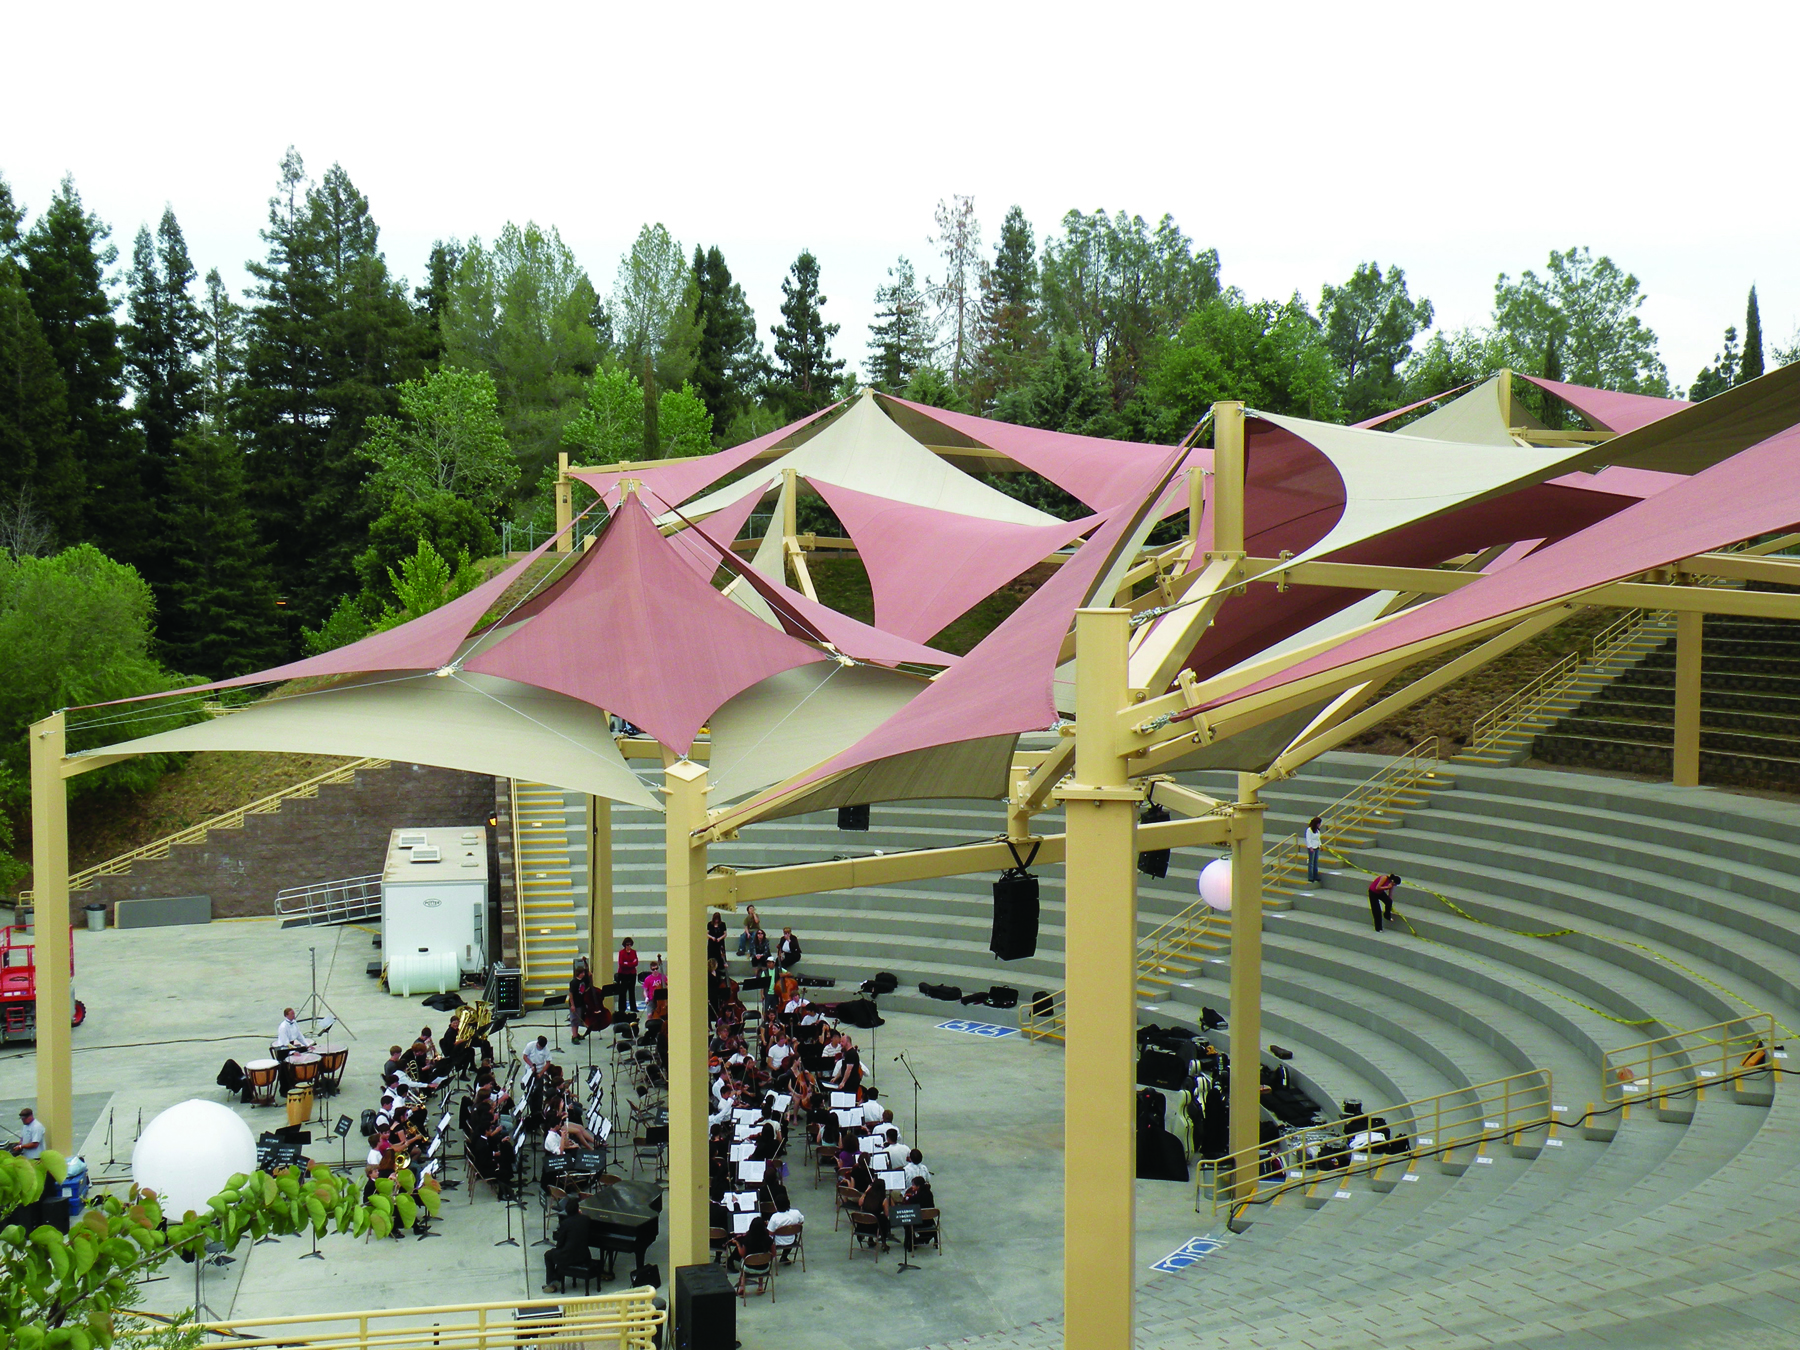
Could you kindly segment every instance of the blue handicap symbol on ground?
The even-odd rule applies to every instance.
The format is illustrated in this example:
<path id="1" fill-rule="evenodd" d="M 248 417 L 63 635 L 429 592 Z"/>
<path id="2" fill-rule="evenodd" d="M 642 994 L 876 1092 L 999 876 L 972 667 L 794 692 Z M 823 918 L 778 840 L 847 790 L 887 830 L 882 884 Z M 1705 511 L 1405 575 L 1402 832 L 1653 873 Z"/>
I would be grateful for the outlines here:
<path id="1" fill-rule="evenodd" d="M 1211 1239 L 1196 1237 L 1151 1266 L 1152 1270 L 1171 1273 L 1183 1270 L 1191 1266 L 1208 1254 L 1220 1248 L 1223 1243 Z"/>
<path id="2" fill-rule="evenodd" d="M 1017 1035 L 1017 1028 L 960 1019 L 953 1019 L 939 1024 L 937 1028 L 997 1039 Z"/>

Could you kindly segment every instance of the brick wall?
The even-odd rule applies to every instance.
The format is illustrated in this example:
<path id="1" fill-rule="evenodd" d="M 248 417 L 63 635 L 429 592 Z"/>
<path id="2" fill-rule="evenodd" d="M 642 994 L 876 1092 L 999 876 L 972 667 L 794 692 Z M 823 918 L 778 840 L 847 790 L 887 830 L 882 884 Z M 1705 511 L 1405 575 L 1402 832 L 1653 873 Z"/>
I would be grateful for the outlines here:
<path id="1" fill-rule="evenodd" d="M 212 914 L 218 918 L 271 914 L 278 889 L 381 871 L 393 828 L 484 826 L 496 802 L 493 777 L 414 764 L 394 763 L 384 768 L 360 771 L 352 782 L 322 787 L 316 797 L 287 801 L 276 813 L 249 817 L 241 830 L 213 831 L 202 844 L 174 847 L 167 858 L 137 863 L 128 874 L 98 880 L 93 889 L 71 895 L 71 910 L 78 920 L 84 904 L 124 899 L 200 894 L 212 897 Z"/>

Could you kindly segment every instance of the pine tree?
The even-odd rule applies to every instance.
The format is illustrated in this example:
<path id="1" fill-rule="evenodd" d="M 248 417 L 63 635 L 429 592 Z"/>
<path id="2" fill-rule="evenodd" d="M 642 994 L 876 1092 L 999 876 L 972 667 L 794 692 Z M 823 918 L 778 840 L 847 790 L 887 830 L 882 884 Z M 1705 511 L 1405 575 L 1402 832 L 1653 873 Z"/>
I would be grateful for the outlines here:
<path id="1" fill-rule="evenodd" d="M 1753 285 L 1748 296 L 1743 347 L 1736 383 L 1744 383 L 1759 377 L 1764 373 L 1764 352 L 1759 307 L 1756 289 Z"/>
<path id="2" fill-rule="evenodd" d="M 976 406 L 988 407 L 1000 393 L 1017 385 L 1043 348 L 1039 278 L 1032 227 L 1019 206 L 1014 204 L 1003 221 L 993 262 L 982 270 L 980 310 L 977 323 L 978 350 L 974 391 Z"/>
<path id="3" fill-rule="evenodd" d="M 824 322 L 821 311 L 828 298 L 819 292 L 820 265 L 810 250 L 802 250 L 782 283 L 783 301 L 779 309 L 785 322 L 772 327 L 776 367 L 775 391 L 793 417 L 804 416 L 830 404 L 836 395 L 836 381 L 846 362 L 831 357 L 830 344 L 840 325 Z"/>
<path id="4" fill-rule="evenodd" d="M 1728 327 L 1725 331 L 1722 350 L 1716 355 L 1712 365 L 1704 368 L 1697 374 L 1690 387 L 1688 397 L 1693 402 L 1703 401 L 1733 387 L 1735 378 L 1741 367 L 1742 359 L 1738 346 L 1738 335 L 1735 327 Z"/>
<path id="5" fill-rule="evenodd" d="M 691 381 L 717 427 L 724 428 L 739 411 L 749 406 L 756 390 L 768 377 L 767 363 L 758 339 L 754 313 L 740 285 L 735 282 L 717 246 L 704 250 L 696 246 L 692 266 L 698 297 L 696 316 L 700 329 Z"/>
<path id="6" fill-rule="evenodd" d="M 200 427 L 178 436 L 168 471 L 168 495 L 165 512 L 172 548 L 159 611 L 158 639 L 166 662 L 176 670 L 209 678 L 225 678 L 265 667 L 280 659 L 286 648 L 276 590 L 252 512 L 246 504 L 243 456 L 235 441 L 220 431 Z"/>
<path id="7" fill-rule="evenodd" d="M 208 423 L 215 430 L 223 430 L 227 424 L 243 368 L 244 311 L 232 298 L 216 267 L 205 278 L 206 294 L 201 313 L 204 335 L 202 371 L 203 409 Z"/>
<path id="8" fill-rule="evenodd" d="M 24 210 L 16 202 L 11 189 L 4 176 L 0 174 L 0 258 L 16 258 L 23 235 Z"/>
<path id="9" fill-rule="evenodd" d="M 385 264 L 368 203 L 336 164 L 317 186 L 309 186 L 299 153 L 288 150 L 264 237 L 270 247 L 265 259 L 249 263 L 257 303 L 248 317 L 244 378 L 233 417 L 244 438 L 250 495 L 286 607 L 303 622 L 323 620 L 355 581 L 354 564 L 376 505 L 362 491 L 370 467 L 359 451 L 369 417 L 398 411 L 396 385 L 423 372 L 426 333 Z"/>
<path id="10" fill-rule="evenodd" d="M 0 253 L 0 508 L 11 518 L 27 513 L 42 519 L 53 534 L 73 538 L 79 526 L 83 482 L 68 432 L 66 396 L 62 374 L 33 310 L 18 265 Z M 6 226 L 0 214 L 0 231 Z"/>
<path id="11" fill-rule="evenodd" d="M 938 235 L 930 241 L 938 247 L 944 267 L 943 281 L 927 285 L 939 309 L 939 328 L 943 333 L 946 370 L 953 384 L 964 386 L 970 375 L 976 348 L 976 324 L 981 263 L 979 254 L 980 232 L 972 196 L 954 194 L 948 203 L 940 199 L 934 217 Z"/>
<path id="12" fill-rule="evenodd" d="M 142 522 L 137 443 L 124 402 L 124 366 L 113 300 L 106 290 L 105 271 L 117 258 L 108 226 L 85 210 L 71 179 L 66 178 L 45 212 L 33 223 L 22 243 L 23 281 L 41 329 L 64 381 L 71 450 L 85 480 L 86 498 L 74 502 L 44 501 L 41 505 L 67 534 L 92 539 L 111 557 L 128 559 L 137 555 Z"/>
<path id="13" fill-rule="evenodd" d="M 888 271 L 889 283 L 876 289 L 876 321 L 869 326 L 869 383 L 889 393 L 899 393 L 906 388 L 917 370 L 929 360 L 935 344 L 936 326 L 919 286 L 912 263 L 903 256 Z"/>
<path id="14" fill-rule="evenodd" d="M 415 306 L 427 327 L 427 349 L 424 354 L 428 360 L 441 360 L 445 347 L 441 326 L 441 317 L 449 299 L 452 282 L 463 251 L 460 243 L 453 239 L 447 243 L 442 240 L 435 241 L 428 258 L 426 284 L 414 291 Z"/>

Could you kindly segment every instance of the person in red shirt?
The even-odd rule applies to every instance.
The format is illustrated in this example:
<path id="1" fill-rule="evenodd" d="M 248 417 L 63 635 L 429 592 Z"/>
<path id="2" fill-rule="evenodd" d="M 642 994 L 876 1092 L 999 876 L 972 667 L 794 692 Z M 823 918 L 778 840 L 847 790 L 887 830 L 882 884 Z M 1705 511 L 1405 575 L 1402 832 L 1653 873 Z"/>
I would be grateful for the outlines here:
<path id="1" fill-rule="evenodd" d="M 632 938 L 623 939 L 617 962 L 617 977 L 620 988 L 621 1007 L 632 1012 L 637 1012 L 637 986 L 639 957 Z"/>
<path id="2" fill-rule="evenodd" d="M 1402 881 L 1398 874 L 1377 875 L 1371 882 L 1368 889 L 1369 900 L 1375 931 L 1383 931 L 1384 916 L 1389 923 L 1394 919 L 1393 906 L 1394 891 Z"/>

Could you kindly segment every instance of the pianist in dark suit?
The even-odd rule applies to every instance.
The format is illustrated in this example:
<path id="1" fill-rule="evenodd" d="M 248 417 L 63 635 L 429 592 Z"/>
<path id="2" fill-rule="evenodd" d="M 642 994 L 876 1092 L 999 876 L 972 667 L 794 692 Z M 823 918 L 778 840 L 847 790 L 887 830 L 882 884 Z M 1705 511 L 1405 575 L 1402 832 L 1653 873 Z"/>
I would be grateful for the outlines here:
<path id="1" fill-rule="evenodd" d="M 578 1208 L 578 1197 L 571 1195 L 563 1200 L 562 1216 L 557 1228 L 554 1245 L 545 1254 L 546 1282 L 542 1292 L 547 1295 L 561 1294 L 563 1273 L 569 1265 L 583 1266 L 590 1260 L 589 1251 L 590 1223 Z"/>

